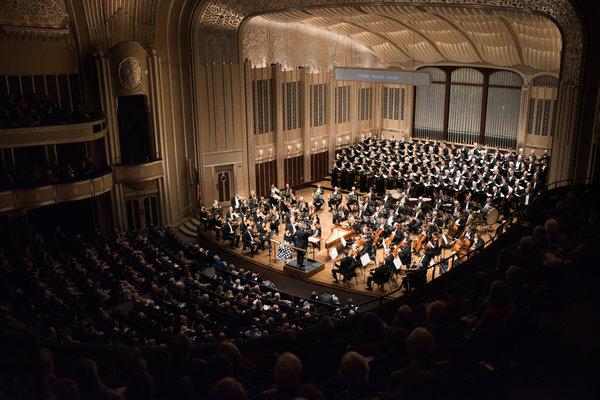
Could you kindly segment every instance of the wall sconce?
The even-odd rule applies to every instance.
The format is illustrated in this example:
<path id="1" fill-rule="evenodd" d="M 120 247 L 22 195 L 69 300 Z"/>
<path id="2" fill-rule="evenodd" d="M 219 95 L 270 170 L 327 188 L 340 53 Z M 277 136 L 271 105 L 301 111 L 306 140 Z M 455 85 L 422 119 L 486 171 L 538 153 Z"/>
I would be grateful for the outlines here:
<path id="1" fill-rule="evenodd" d="M 259 155 L 259 159 L 262 159 L 263 157 L 263 155 L 264 153 L 262 149 L 258 151 Z"/>
<path id="2" fill-rule="evenodd" d="M 290 145 L 287 146 L 288 154 L 292 151 L 291 150 L 292 146 Z"/>
<path id="3" fill-rule="evenodd" d="M 350 138 L 349 136 L 346 136 L 346 140 L 349 144 Z"/>
<path id="4" fill-rule="evenodd" d="M 313 150 L 316 150 L 317 148 L 317 144 L 315 140 L 312 140 L 312 144 Z"/>
<path id="5" fill-rule="evenodd" d="M 325 148 L 326 144 L 326 140 L 322 140 L 322 148 Z"/>
<path id="6" fill-rule="evenodd" d="M 337 138 L 338 144 L 341 143 L 341 138 L 339 137 Z"/>
<path id="7" fill-rule="evenodd" d="M 302 145 L 298 143 L 297 145 L 296 143 L 296 148 L 298 152 L 299 152 L 302 146 L 300 146 Z"/>
<path id="8" fill-rule="evenodd" d="M 273 150 L 271 147 L 269 150 L 269 156 L 272 157 L 273 155 Z"/>

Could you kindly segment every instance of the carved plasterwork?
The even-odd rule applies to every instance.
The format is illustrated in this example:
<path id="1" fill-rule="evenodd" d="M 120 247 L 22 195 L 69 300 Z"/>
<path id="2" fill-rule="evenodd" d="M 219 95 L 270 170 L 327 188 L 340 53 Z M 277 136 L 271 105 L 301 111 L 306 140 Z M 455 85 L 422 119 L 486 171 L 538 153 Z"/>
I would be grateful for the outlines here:
<path id="1" fill-rule="evenodd" d="M 153 0 L 118 0 L 114 1 L 98 0 L 84 0 L 83 4 L 91 42 L 94 47 L 99 47 L 105 50 L 122 41 L 135 40 L 145 46 L 155 45 L 156 35 L 157 8 L 159 1 Z"/>
<path id="2" fill-rule="evenodd" d="M 340 6 L 340 0 L 297 0 L 292 3 L 286 0 L 259 1 L 255 0 L 210 0 L 202 7 L 198 9 L 195 18 L 195 40 L 198 50 L 196 61 L 201 63 L 222 62 L 239 62 L 238 41 L 237 31 L 245 18 L 249 16 L 266 13 L 286 11 L 291 8 L 300 9 L 311 7 Z M 410 0 L 356 0 L 351 3 L 356 6 L 379 4 L 391 5 L 398 4 L 433 6 L 438 5 L 447 7 L 462 5 L 472 7 L 483 7 L 498 10 L 507 10 L 542 14 L 552 19 L 561 29 L 563 36 L 563 61 L 561 76 L 563 80 L 576 84 L 579 80 L 582 52 L 583 34 L 580 20 L 574 7 L 569 0 L 421 0 L 417 2 Z M 220 42 L 227 42 L 227 50 L 217 54 L 213 51 L 209 53 L 210 47 L 206 44 L 217 37 Z"/>
<path id="3" fill-rule="evenodd" d="M 140 60 L 134 57 L 127 57 L 120 62 L 118 72 L 121 85 L 126 89 L 132 91 L 137 90 L 141 86 L 142 82 L 142 66 Z"/>
<path id="4" fill-rule="evenodd" d="M 0 1 L 0 25 L 16 27 L 40 28 L 53 29 L 62 29 L 67 28 L 68 20 L 68 15 L 64 0 L 12 0 L 10 1 Z"/>
<path id="5" fill-rule="evenodd" d="M 12 38 L 17 39 L 21 39 L 25 38 L 38 40 L 55 39 L 68 35 L 68 15 L 64 0 L 13 0 L 9 1 L 0 1 L 0 31 Z"/>
<path id="6" fill-rule="evenodd" d="M 382 66 L 378 59 L 366 48 L 351 41 L 328 32 L 316 29 L 308 29 L 301 24 L 282 24 L 266 20 L 260 17 L 256 17 L 243 26 L 242 32 L 240 32 L 242 51 L 242 57 L 249 60 L 256 67 L 264 67 L 273 63 L 280 63 L 284 69 L 292 69 L 298 66 L 304 66 L 311 72 L 317 72 L 331 69 L 334 65 L 348 67 L 358 66 L 374 68 Z"/>

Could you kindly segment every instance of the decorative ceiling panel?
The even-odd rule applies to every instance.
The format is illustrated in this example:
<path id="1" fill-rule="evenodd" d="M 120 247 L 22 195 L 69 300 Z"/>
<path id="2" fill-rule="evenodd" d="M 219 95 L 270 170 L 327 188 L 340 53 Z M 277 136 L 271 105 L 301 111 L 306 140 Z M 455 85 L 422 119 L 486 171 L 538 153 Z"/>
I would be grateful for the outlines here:
<path id="1" fill-rule="evenodd" d="M 64 0 L 9 0 L 0 1 L 0 25 L 15 27 L 51 29 L 66 29 L 68 26 L 68 14 Z"/>
<path id="2" fill-rule="evenodd" d="M 430 63 L 452 63 L 511 67 L 519 69 L 559 73 L 562 45 L 560 32 L 553 22 L 543 16 L 504 10 L 476 8 L 387 4 L 348 6 L 313 8 L 264 14 L 266 20 L 287 23 L 298 23 L 345 37 L 367 48 L 385 65 L 407 66 Z"/>

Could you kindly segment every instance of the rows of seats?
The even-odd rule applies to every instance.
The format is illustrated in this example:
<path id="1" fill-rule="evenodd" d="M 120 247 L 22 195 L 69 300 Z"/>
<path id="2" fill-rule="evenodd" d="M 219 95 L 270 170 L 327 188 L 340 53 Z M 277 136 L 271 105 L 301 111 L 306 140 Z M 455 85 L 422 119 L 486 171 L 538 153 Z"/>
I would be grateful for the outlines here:
<path id="1" fill-rule="evenodd" d="M 65 107 L 59 107 L 55 100 L 51 99 L 47 93 L 40 96 L 29 96 L 31 97 L 9 95 L 0 99 L 0 129 L 27 127 L 33 126 L 75 123 L 81 123 L 94 117 L 94 115 L 85 112 L 80 104 L 76 104 L 71 111 Z"/>
<path id="2" fill-rule="evenodd" d="M 47 185 L 52 185 L 71 182 L 98 176 L 110 170 L 110 167 L 103 165 L 96 165 L 91 158 L 82 158 L 78 165 L 54 163 L 47 166 L 40 166 L 34 165 L 30 170 L 18 171 L 8 171 L 0 170 L 0 190 L 5 190 L 17 188 L 28 188 Z"/>
<path id="3" fill-rule="evenodd" d="M 146 235 L 132 234 L 111 239 L 98 236 L 92 243 L 80 238 L 66 242 L 59 238 L 56 245 L 45 243 L 43 249 L 60 248 L 60 253 L 73 255 L 61 262 L 51 251 L 27 258 L 38 262 L 37 268 L 21 266 L 18 273 L 4 259 L 4 284 L 21 289 L 11 306 L 23 306 L 24 297 L 39 306 L 25 311 L 38 314 L 39 320 L 61 300 L 71 315 L 82 317 L 91 311 L 86 295 L 97 299 L 100 308 L 114 317 L 106 319 L 119 328 L 126 325 L 137 332 L 125 343 L 153 345 L 121 348 L 116 356 L 109 345 L 106 354 L 73 348 L 56 341 L 30 344 L 32 362 L 18 370 L 7 351 L 4 361 L 13 367 L 11 375 L 3 369 L 4 394 L 43 392 L 62 398 L 78 398 L 177 399 L 213 398 L 218 399 L 409 399 L 520 398 L 531 398 L 543 394 L 542 387 L 558 387 L 557 398 L 594 398 L 594 380 L 588 379 L 595 359 L 591 327 L 598 300 L 593 286 L 598 271 L 593 267 L 600 236 L 597 212 L 600 200 L 597 186 L 572 186 L 543 194 L 528 217 L 506 237 L 420 290 L 371 312 L 352 315 L 351 308 L 335 307 L 331 317 L 315 318 L 315 314 L 333 307 L 272 290 L 254 274 L 229 266 L 193 244 L 183 244 L 167 231 L 154 231 Z M 180 320 L 176 330 L 164 330 L 167 320 Z M 201 335 L 194 319 L 213 334 Z M 109 331 L 92 322 L 100 316 L 88 320 L 92 329 Z M 90 273 L 87 280 L 75 273 L 81 268 Z M 574 334 L 581 343 L 590 343 L 590 348 L 572 343 Z M 215 269 L 216 274 L 200 274 L 201 269 Z M 17 314 L 3 305 L 13 315 L 13 329 Z M 59 289 L 49 282 L 63 282 Z M 219 323 L 221 331 L 207 322 Z M 26 381 L 35 372 L 38 379 Z M 126 302 L 130 312 L 120 308 Z"/>
<path id="4" fill-rule="evenodd" d="M 2 301 L 6 327 L 18 330 L 33 329 L 45 336 L 66 340 L 111 344 L 154 345 L 165 344 L 174 334 L 185 333 L 198 343 L 242 336 L 261 336 L 275 333 L 282 329 L 278 322 L 302 317 L 302 325 L 293 325 L 294 330 L 312 325 L 310 313 L 335 311 L 336 306 L 278 291 L 272 283 L 263 281 L 260 275 L 230 266 L 196 246 L 187 247 L 181 243 L 168 231 L 152 231 L 147 234 L 132 234 L 109 237 L 98 234 L 89 238 L 79 236 L 69 237 L 60 233 L 49 242 L 37 235 L 32 246 L 15 262 L 2 254 L 2 278 L 4 286 Z"/>

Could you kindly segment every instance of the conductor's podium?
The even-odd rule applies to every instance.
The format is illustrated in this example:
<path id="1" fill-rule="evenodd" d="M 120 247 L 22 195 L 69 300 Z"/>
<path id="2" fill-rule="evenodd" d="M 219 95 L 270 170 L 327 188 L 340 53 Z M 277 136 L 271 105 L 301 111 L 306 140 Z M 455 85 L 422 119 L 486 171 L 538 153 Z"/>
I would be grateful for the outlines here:
<path id="1" fill-rule="evenodd" d="M 283 267 L 283 271 L 288 274 L 298 277 L 308 278 L 324 270 L 324 263 L 318 261 L 313 259 L 305 258 L 303 267 L 297 267 L 297 260 L 293 259 L 285 263 Z"/>

